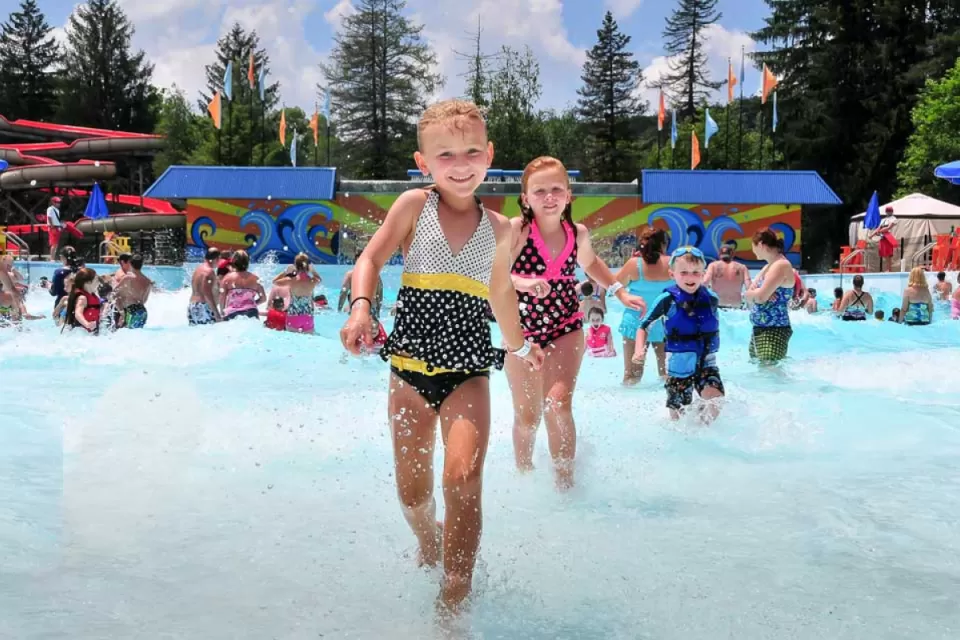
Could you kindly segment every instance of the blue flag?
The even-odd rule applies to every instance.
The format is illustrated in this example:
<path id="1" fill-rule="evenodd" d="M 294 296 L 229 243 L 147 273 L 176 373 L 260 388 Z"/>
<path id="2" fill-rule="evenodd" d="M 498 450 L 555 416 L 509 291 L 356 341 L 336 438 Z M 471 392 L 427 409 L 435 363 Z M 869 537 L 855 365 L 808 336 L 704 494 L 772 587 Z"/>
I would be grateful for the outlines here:
<path id="1" fill-rule="evenodd" d="M 232 100 L 233 74 L 233 70 L 232 61 L 229 61 L 226 67 L 223 80 L 223 94 L 228 100 Z"/>
<path id="2" fill-rule="evenodd" d="M 265 81 L 266 77 L 266 71 L 265 66 L 261 66 L 259 73 L 258 83 L 259 85 L 259 94 L 261 102 L 265 102 L 265 97 L 266 85 Z"/>
<path id="3" fill-rule="evenodd" d="M 293 167 L 297 167 L 297 133 L 296 129 L 294 129 L 292 141 L 290 151 L 291 162 Z"/>
<path id="4" fill-rule="evenodd" d="M 709 108 L 707 108 L 705 114 L 705 141 L 704 145 L 706 149 L 709 149 L 710 138 L 718 132 L 719 128 L 717 124 L 710 115 Z"/>
<path id="5" fill-rule="evenodd" d="M 774 133 L 777 131 L 778 123 L 777 94 L 775 90 L 773 94 L 772 130 Z"/>
<path id="6" fill-rule="evenodd" d="M 863 224 L 865 229 L 869 230 L 876 229 L 880 226 L 880 212 L 877 192 L 875 191 L 872 196 L 868 206 Z"/>
<path id="7" fill-rule="evenodd" d="M 671 115 L 671 148 L 675 149 L 676 144 L 678 136 L 676 110 L 677 109 L 673 109 Z"/>

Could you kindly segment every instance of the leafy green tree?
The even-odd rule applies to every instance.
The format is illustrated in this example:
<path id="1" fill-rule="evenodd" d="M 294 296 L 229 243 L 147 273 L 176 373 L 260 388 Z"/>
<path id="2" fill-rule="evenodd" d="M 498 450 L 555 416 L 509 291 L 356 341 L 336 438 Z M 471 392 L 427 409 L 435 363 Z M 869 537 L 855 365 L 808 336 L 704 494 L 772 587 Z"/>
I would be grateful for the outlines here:
<path id="1" fill-rule="evenodd" d="M 636 96 L 643 79 L 640 65 L 628 49 L 631 38 L 620 30 L 610 11 L 605 14 L 602 27 L 597 32 L 598 43 L 588 52 L 582 75 L 583 85 L 579 90 L 578 113 L 590 138 L 592 175 L 604 181 L 630 181 L 636 174 L 636 159 L 633 152 L 631 123 L 633 118 L 643 113 L 645 106 Z"/>
<path id="2" fill-rule="evenodd" d="M 69 20 L 66 30 L 67 45 L 63 55 L 61 101 L 58 114 L 59 121 L 77 125 L 144 133 L 152 133 L 155 128 L 159 96 L 151 83 L 153 66 L 147 62 L 143 51 L 132 52 L 131 44 L 134 28 L 116 0 L 90 0 L 85 4 L 78 5 Z"/>
<path id="3" fill-rule="evenodd" d="M 496 165 L 506 169 L 523 168 L 528 162 L 546 151 L 547 147 L 543 122 L 536 107 L 542 91 L 539 74 L 539 65 L 531 49 L 527 47 L 521 52 L 504 45 L 498 57 L 499 65 L 490 78 L 489 109 L 487 115 L 487 125 L 490 138 L 494 143 L 496 151 Z"/>
<path id="4" fill-rule="evenodd" d="M 11 119 L 26 118 L 37 120 L 50 120 L 56 112 L 55 76 L 54 67 L 60 56 L 59 47 L 51 34 L 51 28 L 34 0 L 22 0 L 19 10 L 12 13 L 7 22 L 0 26 L 0 113 Z"/>
<path id="5" fill-rule="evenodd" d="M 426 107 L 427 100 L 444 82 L 436 70 L 436 55 L 422 36 L 423 26 L 416 24 L 402 13 L 407 3 L 403 0 L 358 0 L 355 12 L 343 19 L 327 64 L 320 65 L 331 93 L 332 119 L 337 125 L 345 152 L 339 162 L 356 178 L 402 178 L 410 164 L 410 157 L 416 146 L 416 121 Z"/>
<path id="6" fill-rule="evenodd" d="M 193 112 L 184 92 L 174 85 L 170 90 L 163 91 L 156 133 L 166 138 L 166 145 L 156 156 L 153 163 L 154 174 L 158 176 L 170 166 L 188 163 L 198 150 L 204 140 L 205 126 L 204 118 Z"/>
<path id="7" fill-rule="evenodd" d="M 697 106 L 705 102 L 713 91 L 720 87 L 722 83 L 711 81 L 707 67 L 707 57 L 703 47 L 706 41 L 705 29 L 718 21 L 723 15 L 716 10 L 717 0 L 678 0 L 678 6 L 666 20 L 666 25 L 663 34 L 665 41 L 665 51 L 670 58 L 669 73 L 661 79 L 668 91 L 678 104 L 679 115 L 685 118 L 691 116 L 695 113 Z"/>
<path id="8" fill-rule="evenodd" d="M 546 143 L 547 154 L 559 159 L 570 169 L 577 169 L 587 173 L 584 143 L 584 125 L 577 119 L 576 113 L 573 109 L 560 112 L 550 110 L 541 112 L 540 116 L 543 126 Z"/>

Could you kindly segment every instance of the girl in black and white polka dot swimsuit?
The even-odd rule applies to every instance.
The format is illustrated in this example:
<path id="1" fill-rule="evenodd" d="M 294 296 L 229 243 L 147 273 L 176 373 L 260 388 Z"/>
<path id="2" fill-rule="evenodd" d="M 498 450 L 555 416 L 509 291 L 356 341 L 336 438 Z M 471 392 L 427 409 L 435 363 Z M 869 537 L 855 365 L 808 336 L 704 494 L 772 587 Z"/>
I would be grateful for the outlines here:
<path id="1" fill-rule="evenodd" d="M 542 416 L 546 422 L 550 453 L 554 460 L 557 484 L 562 490 L 572 486 L 576 439 L 572 410 L 572 398 L 584 348 L 584 338 L 575 271 L 578 263 L 591 278 L 631 308 L 643 309 L 643 300 L 628 293 L 593 250 L 586 226 L 573 223 L 572 214 L 572 196 L 566 170 L 557 159 L 537 158 L 527 166 L 522 178 L 521 218 L 511 220 L 514 231 L 512 275 L 518 298 L 525 337 L 544 348 L 545 362 L 538 372 L 515 362 L 507 362 L 506 370 L 514 401 L 514 440 L 516 464 L 521 471 L 531 470 L 536 431 Z"/>

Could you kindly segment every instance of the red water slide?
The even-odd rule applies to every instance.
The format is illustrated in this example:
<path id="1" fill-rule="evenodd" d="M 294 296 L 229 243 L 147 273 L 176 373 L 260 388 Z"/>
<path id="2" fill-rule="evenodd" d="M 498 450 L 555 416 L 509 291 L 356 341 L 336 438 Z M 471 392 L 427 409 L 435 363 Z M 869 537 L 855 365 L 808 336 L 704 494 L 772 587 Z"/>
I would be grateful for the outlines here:
<path id="1" fill-rule="evenodd" d="M 69 188 L 90 186 L 95 182 L 112 178 L 117 174 L 115 164 L 107 159 L 122 155 L 153 152 L 163 147 L 165 138 L 160 136 L 55 124 L 26 120 L 9 121 L 0 114 L 0 137 L 29 141 L 0 145 L 0 158 L 7 161 L 11 166 L 0 174 L 0 189 L 8 191 L 57 187 Z M 115 200 L 124 204 L 143 207 L 152 213 L 178 213 L 168 202 L 134 195 L 119 195 Z M 85 196 L 88 191 L 70 189 L 70 195 Z"/>

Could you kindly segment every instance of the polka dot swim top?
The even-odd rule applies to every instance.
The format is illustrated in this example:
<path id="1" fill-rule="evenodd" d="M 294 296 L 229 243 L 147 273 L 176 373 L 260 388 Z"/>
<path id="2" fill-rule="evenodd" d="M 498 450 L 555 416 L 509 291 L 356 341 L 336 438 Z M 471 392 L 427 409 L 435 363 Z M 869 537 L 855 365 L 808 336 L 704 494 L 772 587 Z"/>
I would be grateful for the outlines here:
<path id="1" fill-rule="evenodd" d="M 577 261 L 576 229 L 566 221 L 562 223 L 566 233 L 566 243 L 557 257 L 552 257 L 535 221 L 531 225 L 527 240 L 512 268 L 512 274 L 520 276 L 546 279 L 550 284 L 550 292 L 544 298 L 539 298 L 530 293 L 518 292 L 521 322 L 525 337 L 544 347 L 563 335 L 581 329 L 583 315 L 579 309 L 579 296 L 576 288 L 577 282 L 575 273 Z"/>
<path id="2" fill-rule="evenodd" d="M 416 225 L 414 237 L 405 257 L 400 290 L 398 294 L 394 329 L 381 350 L 381 357 L 398 356 L 422 362 L 427 373 L 478 371 L 503 366 L 504 352 L 492 346 L 487 312 L 490 279 L 496 246 L 495 234 L 487 214 L 478 198 L 477 203 L 481 215 L 476 230 L 458 254 L 453 254 L 440 225 L 438 214 L 439 192 L 431 190 Z"/>

